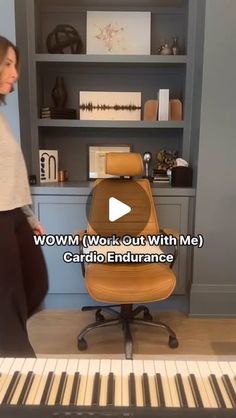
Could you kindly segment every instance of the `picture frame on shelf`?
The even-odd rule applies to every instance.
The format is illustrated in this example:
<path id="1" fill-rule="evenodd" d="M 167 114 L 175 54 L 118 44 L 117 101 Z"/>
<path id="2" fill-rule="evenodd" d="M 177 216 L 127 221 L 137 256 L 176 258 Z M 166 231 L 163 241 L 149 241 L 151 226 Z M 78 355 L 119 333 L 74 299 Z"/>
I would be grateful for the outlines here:
<path id="1" fill-rule="evenodd" d="M 137 11 L 87 11 L 87 32 L 86 37 L 87 41 L 86 52 L 88 54 L 107 54 L 136 55 L 150 55 L 151 51 L 151 12 Z"/>
<path id="2" fill-rule="evenodd" d="M 141 120 L 141 92 L 121 92 L 87 91 L 80 91 L 79 96 L 79 110 L 80 120 L 124 120 L 122 121 L 131 120 Z"/>
<path id="3" fill-rule="evenodd" d="M 53 182 L 58 182 L 58 150 L 39 150 L 39 157 L 40 179 L 40 183 Z"/>
<path id="4" fill-rule="evenodd" d="M 118 177 L 111 175 L 105 173 L 105 158 L 107 153 L 112 152 L 131 152 L 131 146 L 126 144 L 89 144 L 88 147 L 88 180 L 93 180 L 101 178 L 105 178 Z"/>

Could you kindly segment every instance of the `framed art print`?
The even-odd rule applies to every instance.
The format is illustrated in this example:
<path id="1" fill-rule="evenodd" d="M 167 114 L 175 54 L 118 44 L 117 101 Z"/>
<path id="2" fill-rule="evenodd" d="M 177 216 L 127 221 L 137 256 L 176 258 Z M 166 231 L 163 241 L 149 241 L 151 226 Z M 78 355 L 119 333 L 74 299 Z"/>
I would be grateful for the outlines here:
<path id="1" fill-rule="evenodd" d="M 79 98 L 79 108 L 80 120 L 141 120 L 141 92 L 115 92 L 93 91 L 80 91 Z"/>
<path id="2" fill-rule="evenodd" d="M 105 173 L 105 162 L 106 154 L 110 152 L 128 152 L 132 151 L 130 145 L 114 145 L 110 144 L 108 145 L 89 145 L 88 148 L 88 177 L 91 181 L 91 179 L 104 178 L 114 177 L 116 176 L 110 175 Z"/>
<path id="3" fill-rule="evenodd" d="M 149 12 L 130 11 L 126 12 L 114 11 L 87 11 L 87 43 L 86 54 L 98 54 L 145 55 L 150 55 L 151 39 L 151 13 Z"/>
<path id="4" fill-rule="evenodd" d="M 58 180 L 58 151 L 56 150 L 39 150 L 39 159 L 40 177 L 40 181 L 41 183 L 52 182 L 57 182 Z"/>

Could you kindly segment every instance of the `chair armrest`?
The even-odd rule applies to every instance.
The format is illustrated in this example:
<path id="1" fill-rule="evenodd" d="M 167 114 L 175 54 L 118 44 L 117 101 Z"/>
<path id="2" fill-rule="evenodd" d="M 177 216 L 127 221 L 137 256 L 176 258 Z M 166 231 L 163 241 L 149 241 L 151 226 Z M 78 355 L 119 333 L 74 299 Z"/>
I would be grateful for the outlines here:
<path id="1" fill-rule="evenodd" d="M 161 229 L 160 232 L 161 233 L 164 235 L 168 236 L 171 235 L 177 239 L 178 241 L 180 236 L 179 232 L 173 229 L 169 228 L 163 228 L 165 229 Z M 174 247 L 174 252 L 173 256 L 174 258 L 170 265 L 171 270 L 172 269 L 174 265 L 178 255 L 178 248 L 175 244 Z"/>

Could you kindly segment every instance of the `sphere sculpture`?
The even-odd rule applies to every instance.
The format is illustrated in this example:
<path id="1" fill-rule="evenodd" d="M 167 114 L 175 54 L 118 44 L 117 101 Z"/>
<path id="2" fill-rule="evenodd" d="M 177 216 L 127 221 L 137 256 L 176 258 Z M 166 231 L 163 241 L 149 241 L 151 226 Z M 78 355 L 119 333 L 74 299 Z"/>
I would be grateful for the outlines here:
<path id="1" fill-rule="evenodd" d="M 49 53 L 69 53 L 67 52 L 74 54 L 81 53 L 82 47 L 82 41 L 77 31 L 70 25 L 57 25 L 53 31 L 48 34 L 46 42 L 47 48 Z"/>

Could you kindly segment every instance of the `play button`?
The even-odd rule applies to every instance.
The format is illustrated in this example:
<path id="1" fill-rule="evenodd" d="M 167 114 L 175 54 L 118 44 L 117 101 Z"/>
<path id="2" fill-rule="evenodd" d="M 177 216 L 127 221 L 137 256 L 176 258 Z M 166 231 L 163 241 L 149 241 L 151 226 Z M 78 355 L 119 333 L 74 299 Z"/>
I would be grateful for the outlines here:
<path id="1" fill-rule="evenodd" d="M 130 212 L 132 208 L 119 200 L 113 197 L 110 197 L 109 200 L 109 221 L 112 222 L 113 222 L 119 219 Z"/>
<path id="2" fill-rule="evenodd" d="M 141 179 L 137 181 L 131 179 L 127 180 L 116 178 L 112 179 L 97 180 L 93 187 L 90 195 L 87 201 L 86 210 L 88 223 L 87 228 L 88 234 L 98 234 L 102 236 L 111 236 L 114 234 L 118 236 L 129 234 L 133 236 L 137 236 L 144 231 L 148 222 L 155 222 L 152 215 L 150 219 L 150 197 L 151 192 L 145 187 L 146 179 Z"/>

